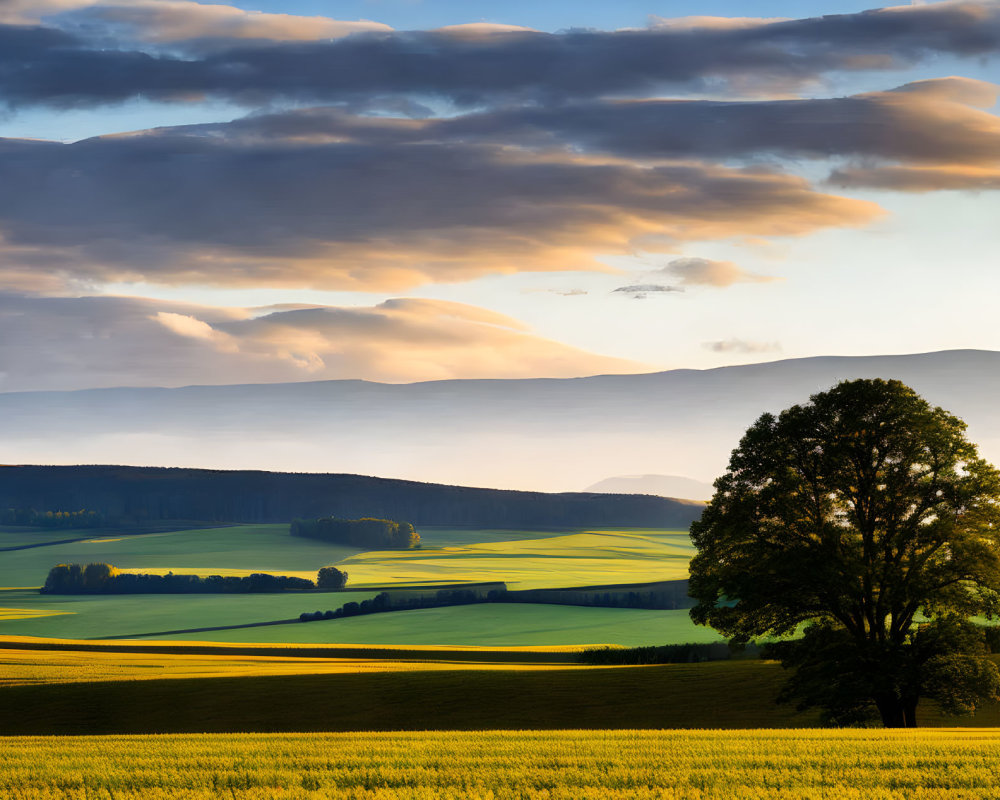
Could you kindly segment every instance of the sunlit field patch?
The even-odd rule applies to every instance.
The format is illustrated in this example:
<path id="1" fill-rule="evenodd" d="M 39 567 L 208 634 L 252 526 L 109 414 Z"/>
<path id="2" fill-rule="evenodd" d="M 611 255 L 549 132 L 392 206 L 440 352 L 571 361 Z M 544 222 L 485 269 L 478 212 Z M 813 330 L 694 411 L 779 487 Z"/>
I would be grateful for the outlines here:
<path id="1" fill-rule="evenodd" d="M 74 613 L 70 611 L 62 611 L 46 609 L 30 608 L 4 608 L 0 607 L 0 621 L 21 620 L 34 619 L 44 617 L 68 614 Z"/>
<path id="2" fill-rule="evenodd" d="M 171 678 L 175 679 L 316 674 L 333 674 L 429 670 L 494 669 L 511 669 L 511 664 L 505 663 L 449 660 L 448 651 L 429 652 L 426 660 L 383 658 L 301 658 L 261 655 L 199 655 L 187 654 L 8 650 L 0 648 L 0 686 Z M 560 669 L 583 669 L 583 666 L 539 663 L 518 665 L 519 669 L 533 670 Z"/>
<path id="3" fill-rule="evenodd" d="M 339 797 L 357 800 L 429 800 L 433 798 L 497 800 L 601 800 L 670 798 L 674 800 L 832 798 L 851 800 L 951 800 L 1000 797 L 1000 733 L 996 729 L 899 731 L 867 730 L 825 731 L 524 731 L 72 737 L 12 737 L 0 752 L 0 794 L 13 800 L 69 798 L 234 798 L 241 800 Z"/>
<path id="4" fill-rule="evenodd" d="M 596 531 L 506 542 L 485 542 L 427 550 L 403 551 L 373 551 L 356 554 L 341 562 L 341 567 L 347 570 L 354 586 L 401 584 L 421 585 L 467 581 L 505 581 L 511 589 L 524 589 L 631 583 L 687 579 L 688 563 L 694 551 L 686 531 L 629 530 L 624 531 Z"/>

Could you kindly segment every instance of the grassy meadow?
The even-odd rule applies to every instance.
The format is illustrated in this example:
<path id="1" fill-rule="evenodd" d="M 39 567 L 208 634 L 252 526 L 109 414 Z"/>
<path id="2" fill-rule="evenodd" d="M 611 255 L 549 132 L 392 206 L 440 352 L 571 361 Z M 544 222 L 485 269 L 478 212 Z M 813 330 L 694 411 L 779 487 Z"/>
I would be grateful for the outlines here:
<path id="1" fill-rule="evenodd" d="M 87 535 L 87 531 L 45 531 L 55 541 L 83 535 L 80 541 L 5 552 L 0 560 L 0 587 L 41 586 L 50 568 L 59 563 L 109 562 L 122 569 L 137 570 L 152 568 L 182 572 L 210 569 L 226 569 L 252 571 L 307 571 L 313 576 L 320 566 L 336 563 L 359 551 L 314 540 L 289 537 L 287 525 L 244 525 L 128 535 L 123 533 Z M 10 547 L 6 537 L 11 536 L 14 542 L 24 537 L 18 533 L 0 533 L 0 547 Z"/>
<path id="2" fill-rule="evenodd" d="M 492 603 L 413 610 L 315 622 L 253 628 L 213 631 L 210 636 L 214 641 L 235 642 L 313 642 L 414 645 L 427 644 L 462 646 L 600 645 L 640 646 L 652 643 L 704 643 L 724 641 L 713 629 L 693 625 L 686 610 L 658 610 L 588 607 L 541 604 L 496 604 Z M 154 637 L 159 639 L 176 640 L 205 638 L 208 634 L 191 633 Z"/>
<path id="3" fill-rule="evenodd" d="M 1000 732 L 961 730 L 897 731 L 693 731 L 607 730 L 541 732 L 496 730 L 475 732 L 260 734 L 142 737 L 12 738 L 0 754 L 0 793 L 12 800 L 210 798 L 223 796 L 241 800 L 339 797 L 354 800 L 521 800 L 601 800 L 670 798 L 674 800 L 777 800 L 835 798 L 846 800 L 965 800 L 1000 797 Z"/>
<path id="4" fill-rule="evenodd" d="M 194 594 L 180 595 L 158 594 L 116 595 L 39 595 L 36 590 L 0 591 L 0 603 L 5 608 L 16 609 L 25 614 L 32 612 L 47 615 L 20 619 L 6 619 L 0 614 L 0 635 L 76 638 L 143 637 L 159 632 L 247 624 L 297 618 L 301 612 L 335 608 L 350 600 L 361 600 L 372 596 L 374 592 L 258 594 Z M 275 631 L 306 626 L 296 622 L 294 626 L 274 626 Z M 252 636 L 251 632 L 264 629 L 249 628 L 244 635 Z"/>

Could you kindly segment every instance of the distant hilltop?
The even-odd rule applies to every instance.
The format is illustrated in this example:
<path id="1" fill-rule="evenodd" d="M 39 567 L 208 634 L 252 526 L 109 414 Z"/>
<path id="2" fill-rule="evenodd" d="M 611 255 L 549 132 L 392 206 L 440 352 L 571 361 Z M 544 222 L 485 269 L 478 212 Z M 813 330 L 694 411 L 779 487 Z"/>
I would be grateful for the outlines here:
<path id="1" fill-rule="evenodd" d="M 712 496 L 714 489 L 712 484 L 680 476 L 649 474 L 651 475 L 630 475 L 610 477 L 588 487 L 583 491 L 592 492 L 623 494 L 646 494 L 700 501 L 708 501 Z"/>
<path id="2" fill-rule="evenodd" d="M 125 388 L 61 392 L 0 393 L 0 455 L 7 464 L 125 464 L 375 475 L 437 483 L 551 491 L 578 490 L 607 475 L 677 475 L 708 483 L 721 474 L 746 428 L 764 411 L 777 412 L 845 379 L 876 377 L 902 379 L 931 402 L 956 414 L 970 424 L 968 434 L 989 461 L 1000 462 L 1000 352 L 958 350 L 901 356 L 807 358 L 705 370 L 675 370 L 650 374 L 610 375 L 573 379 L 454 380 L 395 385 L 356 381 L 186 387 L 171 389 Z"/>
<path id="3" fill-rule="evenodd" d="M 84 509 L 98 513 L 111 525 L 140 524 L 173 519 L 206 522 L 272 523 L 325 516 L 406 519 L 416 524 L 462 525 L 503 528 L 545 527 L 647 527 L 685 529 L 701 514 L 701 504 L 643 495 L 629 496 L 582 493 L 551 494 L 442 485 L 345 474 L 297 474 L 255 471 L 220 471 L 196 469 L 113 466 L 0 466 L 0 508 L 32 508 L 42 512 Z"/>

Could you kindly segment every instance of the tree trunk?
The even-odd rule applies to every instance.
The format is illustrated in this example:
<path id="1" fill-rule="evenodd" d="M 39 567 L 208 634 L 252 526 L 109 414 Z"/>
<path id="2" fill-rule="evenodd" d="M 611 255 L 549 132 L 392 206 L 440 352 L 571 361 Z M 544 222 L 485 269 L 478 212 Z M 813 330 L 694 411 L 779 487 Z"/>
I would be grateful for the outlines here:
<path id="1" fill-rule="evenodd" d="M 905 697 L 902 699 L 904 723 L 906 727 L 913 728 L 917 727 L 916 716 L 916 710 L 918 702 L 918 697 L 913 696 L 911 697 Z"/>
<path id="2" fill-rule="evenodd" d="M 889 728 L 898 728 L 907 727 L 907 723 L 905 714 L 903 701 L 894 693 L 887 692 L 876 695 L 874 699 L 882 720 L 884 727 Z"/>

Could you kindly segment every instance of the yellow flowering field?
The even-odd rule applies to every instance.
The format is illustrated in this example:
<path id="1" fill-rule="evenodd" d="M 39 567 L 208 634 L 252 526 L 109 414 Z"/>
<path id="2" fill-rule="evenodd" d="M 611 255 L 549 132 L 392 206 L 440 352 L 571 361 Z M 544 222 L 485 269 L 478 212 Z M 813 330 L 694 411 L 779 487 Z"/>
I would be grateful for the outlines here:
<path id="1" fill-rule="evenodd" d="M 445 798 L 456 800 L 573 800 L 750 798 L 834 798 L 846 800 L 1000 798 L 1000 729 L 919 729 L 906 731 L 862 730 L 642 731 L 526 731 L 55 737 L 9 737 L 0 750 L 0 796 L 14 800 L 33 798 L 102 799 L 230 798 L 240 799 L 342 798 L 370 800 Z"/>
<path id="2" fill-rule="evenodd" d="M 412 655 L 408 658 L 392 657 L 391 651 L 383 658 L 302 657 L 269 655 L 267 646 L 253 647 L 259 654 L 225 654 L 225 647 L 205 647 L 216 652 L 203 654 L 177 654 L 158 651 L 126 653 L 95 649 L 82 651 L 5 649 L 0 636 L 0 687 L 18 685 L 105 681 L 296 675 L 440 670 L 451 671 L 464 669 L 493 670 L 512 669 L 511 663 L 491 661 L 455 660 L 446 648 L 423 649 L 424 659 Z M 518 663 L 516 668 L 526 670 L 589 669 L 586 665 L 559 663 Z M 280 652 L 280 648 L 269 648 L 274 652 Z"/>
<path id="3" fill-rule="evenodd" d="M 54 610 L 31 608 L 14 608 L 0 607 L 0 622 L 4 622 L 14 620 L 21 620 L 34 619 L 43 617 L 69 614 L 74 612 L 67 612 Z"/>

